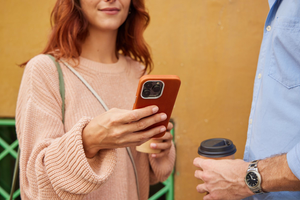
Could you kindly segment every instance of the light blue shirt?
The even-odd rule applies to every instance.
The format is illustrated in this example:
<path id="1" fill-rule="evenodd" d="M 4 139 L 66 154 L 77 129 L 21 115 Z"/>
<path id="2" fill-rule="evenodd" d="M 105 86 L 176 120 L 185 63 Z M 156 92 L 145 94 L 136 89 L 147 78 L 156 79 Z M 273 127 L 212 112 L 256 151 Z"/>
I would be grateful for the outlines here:
<path id="1" fill-rule="evenodd" d="M 265 158 L 283 153 L 287 153 L 287 159 L 289 167 L 296 177 L 300 180 L 300 0 L 269 0 L 270 10 L 265 25 L 258 63 L 254 86 L 252 106 L 250 114 L 246 146 L 244 156 L 244 160 L 249 161 Z M 300 192 L 289 192 L 274 192 L 263 194 L 255 195 L 246 199 L 294 200 L 293 199 L 300 200 Z"/>

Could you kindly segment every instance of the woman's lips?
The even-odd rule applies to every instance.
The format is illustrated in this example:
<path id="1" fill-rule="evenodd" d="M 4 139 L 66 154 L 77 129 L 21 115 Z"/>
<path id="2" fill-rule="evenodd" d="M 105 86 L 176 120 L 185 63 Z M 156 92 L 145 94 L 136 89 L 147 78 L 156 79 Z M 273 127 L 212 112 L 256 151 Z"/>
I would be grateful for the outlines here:
<path id="1" fill-rule="evenodd" d="M 100 9 L 100 11 L 110 15 L 114 15 L 117 14 L 120 10 L 117 8 L 102 8 L 104 9 Z"/>

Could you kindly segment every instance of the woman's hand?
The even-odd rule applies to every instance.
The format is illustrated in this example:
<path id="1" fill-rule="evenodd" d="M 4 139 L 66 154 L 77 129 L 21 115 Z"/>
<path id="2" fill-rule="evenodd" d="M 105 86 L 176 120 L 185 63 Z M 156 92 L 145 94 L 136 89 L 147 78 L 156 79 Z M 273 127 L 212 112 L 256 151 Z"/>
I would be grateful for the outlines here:
<path id="1" fill-rule="evenodd" d="M 83 130 L 82 137 L 83 141 L 83 145 L 87 158 L 91 158 L 95 156 L 99 150 L 104 149 L 111 149 L 124 147 L 131 146 L 136 146 L 140 145 L 154 136 L 162 132 L 166 132 L 166 127 L 162 126 L 159 126 L 146 131 L 142 131 L 146 128 L 156 123 L 166 120 L 167 116 L 163 113 L 155 114 L 159 111 L 157 106 L 149 106 L 144 108 L 132 110 L 126 110 L 118 109 L 114 108 L 94 118 Z"/>
<path id="2" fill-rule="evenodd" d="M 155 158 L 159 158 L 169 154 L 169 152 L 172 146 L 172 141 L 173 137 L 170 132 L 171 129 L 172 131 L 173 125 L 173 124 L 169 122 L 166 133 L 162 137 L 158 138 L 154 138 L 154 140 L 158 140 L 158 143 L 154 142 L 150 144 L 150 147 L 154 149 L 159 149 L 162 151 L 159 153 L 155 154 L 151 154 L 151 156 Z M 162 139 L 162 143 L 161 141 Z"/>

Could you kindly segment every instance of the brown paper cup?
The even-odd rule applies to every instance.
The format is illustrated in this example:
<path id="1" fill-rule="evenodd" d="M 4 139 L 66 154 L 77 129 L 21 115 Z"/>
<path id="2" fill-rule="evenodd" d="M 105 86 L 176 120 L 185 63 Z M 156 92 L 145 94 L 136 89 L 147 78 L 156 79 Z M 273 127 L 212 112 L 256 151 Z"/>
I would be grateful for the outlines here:
<path id="1" fill-rule="evenodd" d="M 224 159 L 235 159 L 235 154 L 232 155 L 223 157 L 216 158 L 206 157 L 199 155 L 200 158 L 207 159 L 221 160 Z"/>
<path id="2" fill-rule="evenodd" d="M 152 149 L 150 146 L 151 143 L 159 143 L 163 141 L 164 140 L 158 139 L 153 139 L 153 138 L 149 140 L 141 145 L 136 147 L 136 150 L 140 152 L 147 153 L 159 153 L 162 151 L 159 149 Z"/>
<path id="3" fill-rule="evenodd" d="M 221 160 L 226 159 L 235 159 L 236 148 L 234 144 L 233 144 L 231 140 L 223 138 L 213 138 L 211 139 L 206 140 L 202 142 L 201 142 L 200 146 L 198 149 L 198 153 L 200 158 L 207 159 Z M 205 183 L 201 180 L 198 180 L 198 184 L 200 184 Z M 208 192 L 205 193 L 208 194 Z"/>

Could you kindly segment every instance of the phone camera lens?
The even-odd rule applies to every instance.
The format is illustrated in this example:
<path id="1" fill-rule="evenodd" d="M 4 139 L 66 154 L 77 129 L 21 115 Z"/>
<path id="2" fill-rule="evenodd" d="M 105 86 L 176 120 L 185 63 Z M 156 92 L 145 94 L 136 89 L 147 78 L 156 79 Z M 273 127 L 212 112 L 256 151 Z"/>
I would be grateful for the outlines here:
<path id="1" fill-rule="evenodd" d="M 144 85 L 145 88 L 150 89 L 152 87 L 152 83 L 150 82 L 146 82 Z"/>
<path id="2" fill-rule="evenodd" d="M 150 94 L 150 90 L 148 89 L 144 89 L 142 95 L 144 97 L 148 97 Z"/>
<path id="3" fill-rule="evenodd" d="M 152 90 L 155 92 L 159 92 L 161 90 L 161 86 L 158 84 L 157 84 L 153 86 Z"/>

